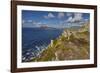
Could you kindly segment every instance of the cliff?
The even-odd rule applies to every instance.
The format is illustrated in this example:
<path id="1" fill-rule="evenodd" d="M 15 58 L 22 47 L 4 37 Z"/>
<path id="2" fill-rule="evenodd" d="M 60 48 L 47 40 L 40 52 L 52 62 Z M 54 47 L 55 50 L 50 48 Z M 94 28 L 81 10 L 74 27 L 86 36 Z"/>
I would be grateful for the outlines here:
<path id="1" fill-rule="evenodd" d="M 87 23 L 85 24 L 81 27 L 78 29 L 64 29 L 64 30 L 61 36 L 60 36 L 56 39 L 51 41 L 51 44 L 48 45 L 47 49 L 42 52 L 39 57 L 33 59 L 32 61 L 57 61 L 61 60 L 59 61 L 64 60 L 76 60 L 89 59 L 90 55 L 89 50 L 90 52 L 89 47 L 89 26 L 88 28 L 89 24 L 90 23 Z"/>

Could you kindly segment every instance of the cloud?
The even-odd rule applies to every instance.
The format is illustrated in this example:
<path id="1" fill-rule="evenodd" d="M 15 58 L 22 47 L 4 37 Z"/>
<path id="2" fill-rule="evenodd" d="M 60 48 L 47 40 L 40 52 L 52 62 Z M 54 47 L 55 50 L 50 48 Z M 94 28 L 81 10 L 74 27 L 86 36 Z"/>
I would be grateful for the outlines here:
<path id="1" fill-rule="evenodd" d="M 72 13 L 67 13 L 65 14 L 69 17 L 72 16 Z"/>
<path id="2" fill-rule="evenodd" d="M 83 19 L 82 14 L 83 13 L 76 13 L 75 12 L 73 21 L 81 21 Z"/>
<path id="3" fill-rule="evenodd" d="M 84 19 L 85 22 L 88 22 L 90 20 L 88 19 Z"/>
<path id="4" fill-rule="evenodd" d="M 48 15 L 43 17 L 47 19 L 50 18 L 54 18 L 55 17 L 52 13 L 48 13 Z"/>
<path id="5" fill-rule="evenodd" d="M 66 21 L 67 22 L 71 22 L 75 23 L 76 22 L 80 22 L 84 20 L 82 16 L 83 16 L 82 13 L 74 13 L 74 17 L 70 16 Z"/>
<path id="6" fill-rule="evenodd" d="M 38 27 L 42 24 L 44 23 L 40 22 L 37 22 L 35 21 L 32 23 L 34 27 Z"/>
<path id="7" fill-rule="evenodd" d="M 72 22 L 73 18 L 71 17 L 70 17 L 65 21 L 68 22 Z"/>
<path id="8" fill-rule="evenodd" d="M 58 18 L 60 18 L 64 17 L 64 13 L 63 12 L 59 12 L 61 13 L 58 13 Z"/>
<path id="9" fill-rule="evenodd" d="M 52 18 L 56 17 L 51 13 L 50 14 L 49 12 L 48 17 Z"/>
<path id="10" fill-rule="evenodd" d="M 27 20 L 28 23 L 34 22 L 31 20 Z"/>
<path id="11" fill-rule="evenodd" d="M 35 27 L 39 27 L 42 23 L 42 22 L 31 20 L 22 20 L 22 25 L 23 23 L 22 27 L 29 27 L 30 28 Z"/>

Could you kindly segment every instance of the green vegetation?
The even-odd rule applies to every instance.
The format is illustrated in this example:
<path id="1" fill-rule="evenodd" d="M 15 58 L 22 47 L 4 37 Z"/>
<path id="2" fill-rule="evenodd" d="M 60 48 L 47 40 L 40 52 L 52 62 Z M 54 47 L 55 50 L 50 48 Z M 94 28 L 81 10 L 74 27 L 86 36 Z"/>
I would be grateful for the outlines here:
<path id="1" fill-rule="evenodd" d="M 61 36 L 58 36 L 60 37 L 52 41 L 53 44 L 49 44 L 46 50 L 43 51 L 40 56 L 32 60 L 35 61 L 55 61 L 59 60 L 57 61 L 62 60 L 78 60 L 85 59 L 89 59 L 89 33 L 88 29 L 89 31 L 88 26 L 90 24 L 85 24 L 85 25 L 76 30 L 75 28 L 75 30 L 65 29 Z"/>

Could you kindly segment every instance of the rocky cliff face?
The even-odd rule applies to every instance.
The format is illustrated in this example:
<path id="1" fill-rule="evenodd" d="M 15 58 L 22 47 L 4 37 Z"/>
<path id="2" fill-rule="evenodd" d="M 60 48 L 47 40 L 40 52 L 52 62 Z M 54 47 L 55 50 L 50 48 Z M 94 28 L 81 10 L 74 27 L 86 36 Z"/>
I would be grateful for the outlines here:
<path id="1" fill-rule="evenodd" d="M 89 23 L 85 23 L 87 24 L 83 24 L 85 25 L 76 30 L 70 29 L 65 29 L 61 36 L 58 38 L 52 41 L 52 43 L 48 46 L 46 50 L 43 51 L 39 57 L 33 59 L 32 61 L 52 61 L 67 60 L 76 60 L 89 59 L 90 57 L 89 41 Z"/>

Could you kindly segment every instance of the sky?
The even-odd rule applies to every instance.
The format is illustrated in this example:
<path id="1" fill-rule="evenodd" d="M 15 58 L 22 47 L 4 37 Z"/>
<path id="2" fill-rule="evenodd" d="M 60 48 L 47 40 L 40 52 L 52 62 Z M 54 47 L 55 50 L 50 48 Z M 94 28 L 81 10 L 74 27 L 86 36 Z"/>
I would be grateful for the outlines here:
<path id="1" fill-rule="evenodd" d="M 36 11 L 26 10 L 22 10 L 22 27 L 32 27 L 30 28 L 35 27 L 46 26 L 50 27 L 61 28 L 75 26 L 80 26 L 89 21 L 90 19 L 90 14 L 88 13 L 83 13 L 69 12 L 60 12 L 46 11 Z"/>

